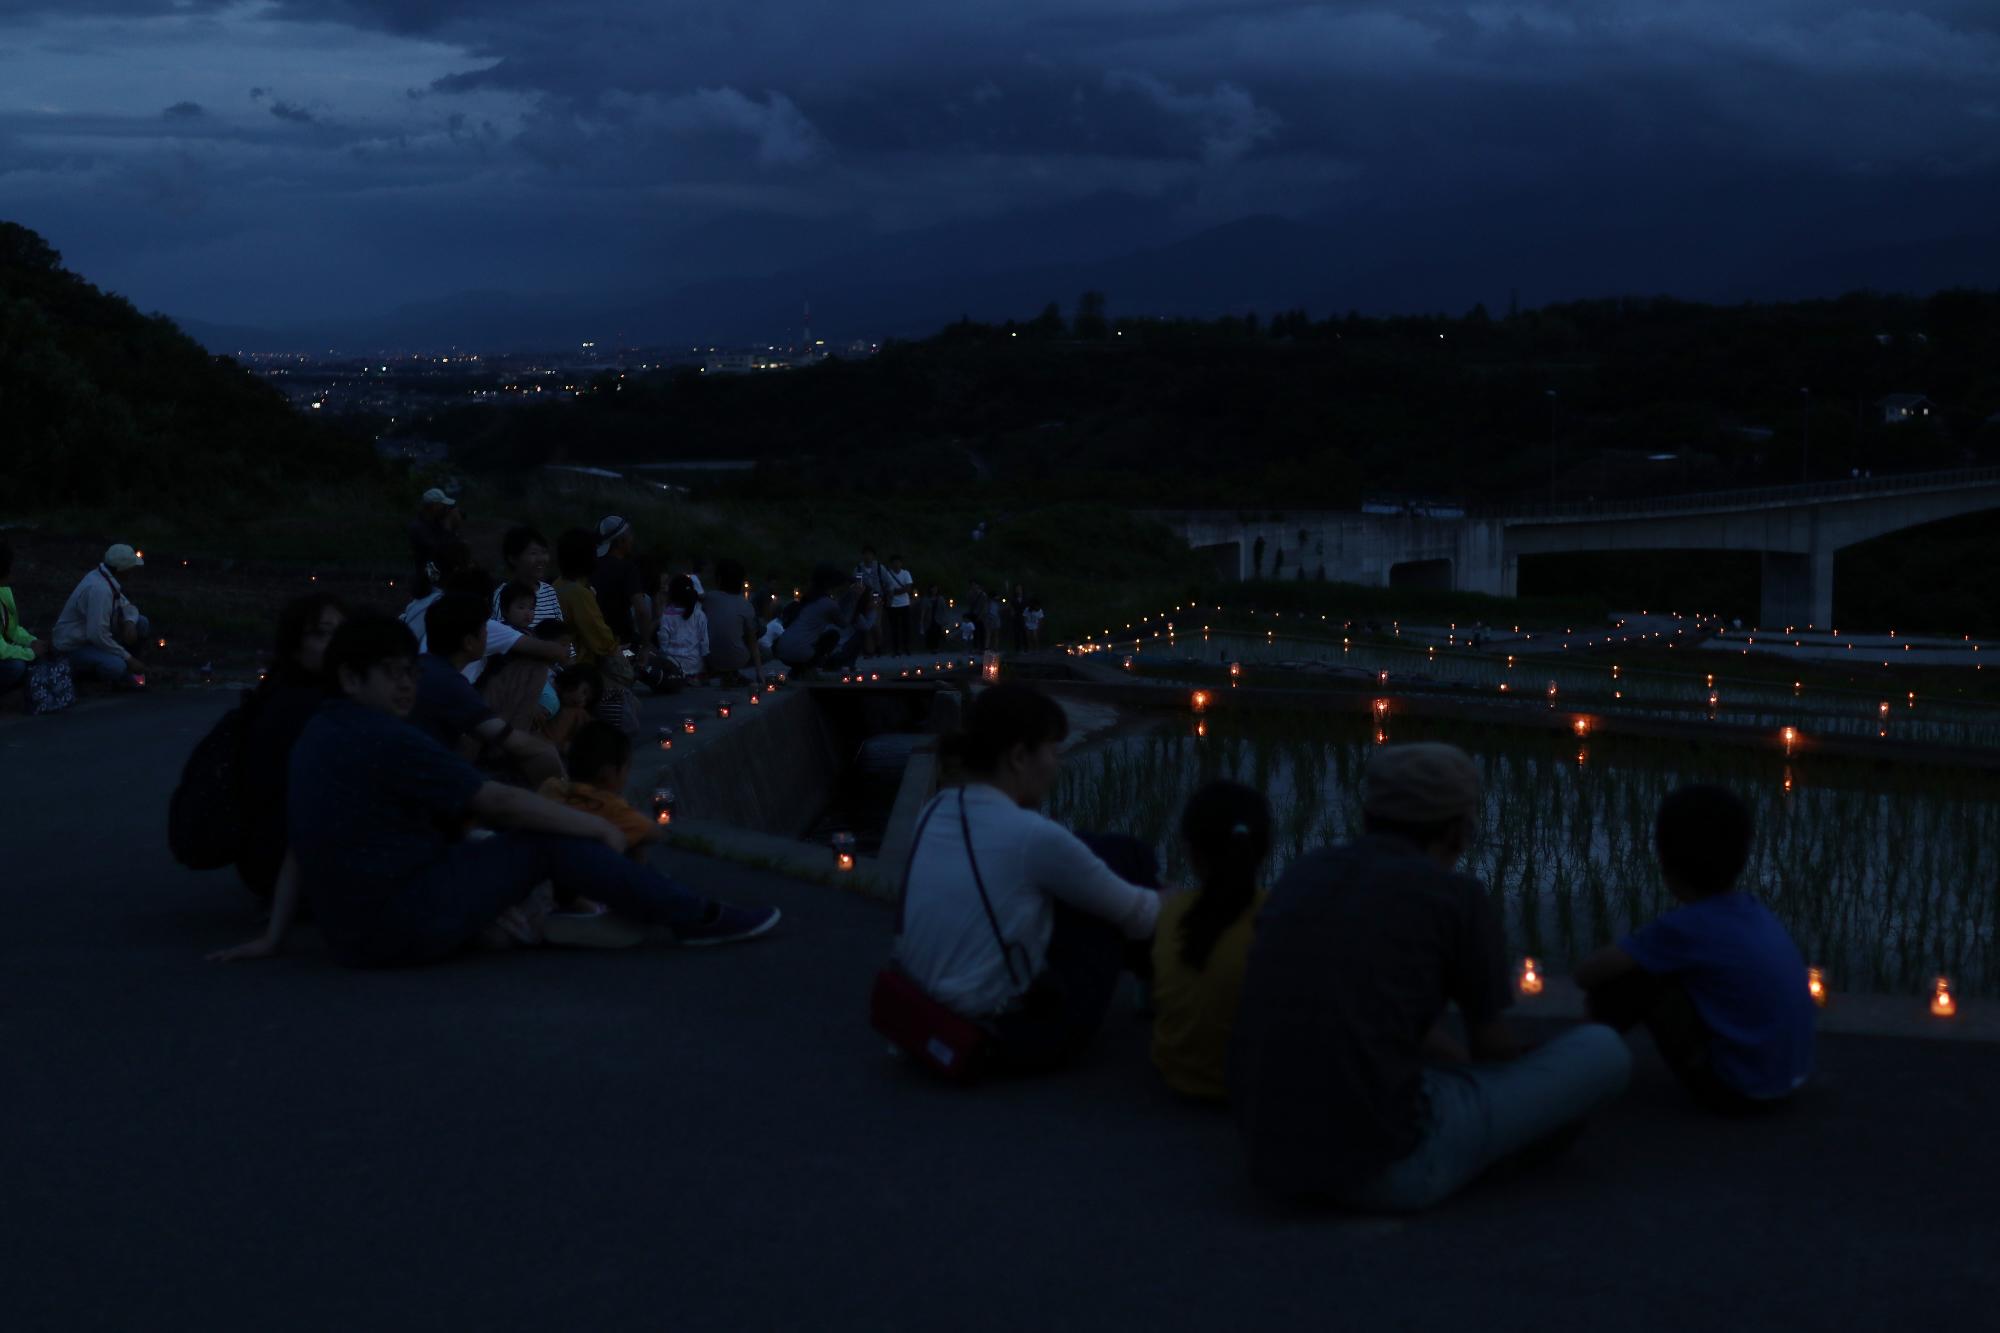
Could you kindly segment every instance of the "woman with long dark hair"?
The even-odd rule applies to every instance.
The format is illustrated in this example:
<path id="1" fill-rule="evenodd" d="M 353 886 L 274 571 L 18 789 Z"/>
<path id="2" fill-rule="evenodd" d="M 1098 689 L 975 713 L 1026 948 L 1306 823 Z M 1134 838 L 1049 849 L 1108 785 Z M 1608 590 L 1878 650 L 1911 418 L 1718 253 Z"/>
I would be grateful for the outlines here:
<path id="1" fill-rule="evenodd" d="M 1144 954 L 1131 958 L 1127 943 L 1151 938 L 1160 907 L 1153 851 L 1129 837 L 1082 838 L 1037 811 L 1061 772 L 1059 746 L 1069 733 L 1066 715 L 1056 702 L 1025 684 L 1003 684 L 982 691 L 966 710 L 963 731 L 947 739 L 944 756 L 963 775 L 963 785 L 936 796 L 921 817 L 911 857 L 895 963 L 932 999 L 988 1029 L 997 1066 L 1019 1070 L 1055 1067 L 1080 1055 L 1104 1019 L 1121 973 L 1129 965 L 1144 971 Z"/>
<path id="2" fill-rule="evenodd" d="M 1164 901 L 1153 946 L 1155 1022 L 1152 1058 L 1171 1088 L 1188 1096 L 1219 1101 L 1226 1096 L 1226 1056 L 1246 968 L 1256 912 L 1262 901 L 1258 882 L 1271 848 L 1271 812 L 1261 792 L 1237 783 L 1217 780 L 1196 791 L 1182 813 L 1181 832 L 1197 888 Z"/>
<path id="3" fill-rule="evenodd" d="M 274 656 L 268 675 L 249 701 L 248 723 L 238 773 L 238 807 L 241 815 L 242 840 L 237 865 L 242 881 L 260 898 L 271 898 L 286 858 L 288 839 L 286 818 L 290 754 L 305 726 L 327 697 L 322 662 L 329 641 L 348 615 L 345 606 L 330 594 L 314 593 L 294 599 L 283 608 L 278 619 Z"/>

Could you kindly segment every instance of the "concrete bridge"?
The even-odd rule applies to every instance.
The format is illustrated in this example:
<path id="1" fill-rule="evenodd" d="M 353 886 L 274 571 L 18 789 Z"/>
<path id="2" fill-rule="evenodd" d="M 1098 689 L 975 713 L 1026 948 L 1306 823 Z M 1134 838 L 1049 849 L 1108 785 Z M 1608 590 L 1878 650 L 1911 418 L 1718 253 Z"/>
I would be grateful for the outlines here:
<path id="1" fill-rule="evenodd" d="M 1419 508 L 1405 513 L 1170 511 L 1156 513 L 1196 549 L 1212 553 L 1220 574 L 1241 581 L 1261 569 L 1263 575 L 1516 595 L 1520 557 L 1527 555 L 1678 550 L 1756 551 L 1762 557 L 1762 625 L 1831 625 L 1835 552 L 1901 530 L 2000 506 L 2000 466 L 1960 470 L 1602 503 L 1566 503 L 1451 516 Z"/>

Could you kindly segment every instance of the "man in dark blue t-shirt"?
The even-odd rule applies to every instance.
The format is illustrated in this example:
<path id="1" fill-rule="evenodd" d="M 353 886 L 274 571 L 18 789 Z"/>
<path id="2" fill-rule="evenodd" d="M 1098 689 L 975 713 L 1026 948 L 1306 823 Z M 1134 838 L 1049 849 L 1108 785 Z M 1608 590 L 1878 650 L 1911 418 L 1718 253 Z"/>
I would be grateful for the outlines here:
<path id="1" fill-rule="evenodd" d="M 486 607 L 472 595 L 455 593 L 439 599 L 425 613 L 426 639 L 431 649 L 419 659 L 416 699 L 408 721 L 455 753 L 468 738 L 482 757 L 490 755 L 510 760 L 532 786 L 565 776 L 561 758 L 553 745 L 544 738 L 514 728 L 498 716 L 464 674 L 464 668 L 480 658 L 485 648 Z"/>
<path id="2" fill-rule="evenodd" d="M 776 925 L 777 908 L 745 909 L 717 903 L 624 856 L 625 836 L 604 820 L 523 790 L 488 781 L 478 770 L 405 721 L 418 693 L 414 637 L 398 619 L 372 614 L 344 622 L 325 651 L 326 672 L 343 690 L 306 727 L 292 754 L 288 821 L 290 845 L 300 868 L 297 887 L 283 880 L 266 936 L 215 956 L 221 960 L 266 956 L 280 949 L 303 889 L 334 958 L 355 967 L 419 963 L 451 955 L 545 880 L 559 892 L 592 898 L 637 921 L 664 924 L 682 944 L 703 945 L 752 938 Z M 469 816 L 506 830 L 485 838 L 457 842 L 456 831 Z"/>
<path id="3" fill-rule="evenodd" d="M 1684 905 L 1584 960 L 1575 971 L 1578 984 L 1585 988 L 1593 1017 L 1623 1030 L 1644 1022 L 1673 1073 L 1703 1106 L 1725 1113 L 1741 1113 L 1780 1102 L 1804 1085 L 1812 1070 L 1815 1018 L 1805 963 L 1782 924 L 1758 901 L 1735 888 L 1751 851 L 1754 827 L 1750 809 L 1737 795 L 1713 785 L 1678 788 L 1663 801 L 1655 825 L 1656 850 L 1668 890 Z"/>

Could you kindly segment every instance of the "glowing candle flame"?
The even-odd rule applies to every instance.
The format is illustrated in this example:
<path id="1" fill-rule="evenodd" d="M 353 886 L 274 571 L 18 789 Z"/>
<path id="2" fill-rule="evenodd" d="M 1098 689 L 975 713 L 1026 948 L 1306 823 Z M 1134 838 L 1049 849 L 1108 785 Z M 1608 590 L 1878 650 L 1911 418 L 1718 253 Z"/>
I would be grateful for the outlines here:
<path id="1" fill-rule="evenodd" d="M 1191 706 L 1193 711 L 1197 713 L 1205 712 L 1210 702 L 1209 692 L 1204 690 L 1195 690 L 1191 696 Z"/>
<path id="2" fill-rule="evenodd" d="M 1520 993 L 1526 997 L 1541 994 L 1544 989 L 1544 978 L 1536 959 L 1532 957 L 1524 957 L 1522 961 L 1517 984 Z"/>
<path id="3" fill-rule="evenodd" d="M 1823 1008 L 1827 1005 L 1829 996 L 1824 980 L 1822 968 L 1811 966 L 1808 970 L 1808 991 L 1815 1005 Z"/>
<path id="4" fill-rule="evenodd" d="M 1940 1017 L 1951 1017 L 1956 1015 L 1956 1003 L 1947 978 L 1939 975 L 1934 982 L 1934 991 L 1929 1008 L 1931 1014 Z"/>

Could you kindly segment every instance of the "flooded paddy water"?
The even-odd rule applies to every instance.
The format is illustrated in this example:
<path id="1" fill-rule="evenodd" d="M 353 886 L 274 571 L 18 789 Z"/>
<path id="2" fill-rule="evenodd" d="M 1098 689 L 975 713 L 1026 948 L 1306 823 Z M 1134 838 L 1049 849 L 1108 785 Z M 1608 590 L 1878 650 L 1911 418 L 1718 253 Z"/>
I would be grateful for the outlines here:
<path id="1" fill-rule="evenodd" d="M 1192 716 L 1146 725 L 1087 746 L 1069 759 L 1051 811 L 1073 827 L 1128 830 L 1159 845 L 1170 880 L 1185 882 L 1189 873 L 1173 831 L 1183 802 L 1204 781 L 1227 777 L 1265 791 L 1275 811 L 1274 876 L 1302 851 L 1358 832 L 1358 786 L 1369 752 L 1385 741 L 1443 740 L 1467 749 L 1485 775 L 1485 811 L 1466 866 L 1500 897 L 1511 948 L 1561 967 L 1672 906 L 1649 848 L 1653 813 L 1665 792 L 1685 782 L 1714 782 L 1740 793 L 1756 814 L 1757 838 L 1743 883 L 1774 909 L 1835 990 L 1921 992 L 1942 972 L 1968 993 L 2000 994 L 1995 922 L 2000 909 L 2000 775 L 1974 770 L 1704 741 L 1707 706 L 1674 697 L 1684 679 L 1633 680 L 1631 707 L 1688 719 L 1686 739 L 1595 733 L 1579 738 L 1551 728 L 1356 710 L 1350 702 L 1277 711 L 1219 710 L 1197 725 Z M 1851 734 L 1874 734 L 1882 724 L 1876 700 L 1795 700 L 1766 684 L 1763 698 L 1745 699 L 1729 719 L 1841 732 L 1846 711 L 1862 713 Z M 1537 661 L 1513 668 L 1540 686 L 1553 679 L 1565 703 L 1611 712 L 1609 664 Z M 1981 744 L 2000 721 L 1989 709 L 1918 703 L 1889 722 L 1907 737 L 1920 725 L 1955 744 Z M 1393 689 L 1422 686 L 1410 652 L 1335 643 L 1332 651 L 1363 671 L 1390 671 Z M 1215 636 L 1199 661 L 1298 662 L 1298 646 Z M 1506 664 L 1438 653 L 1456 672 L 1430 676 L 1440 690 L 1498 689 Z"/>

